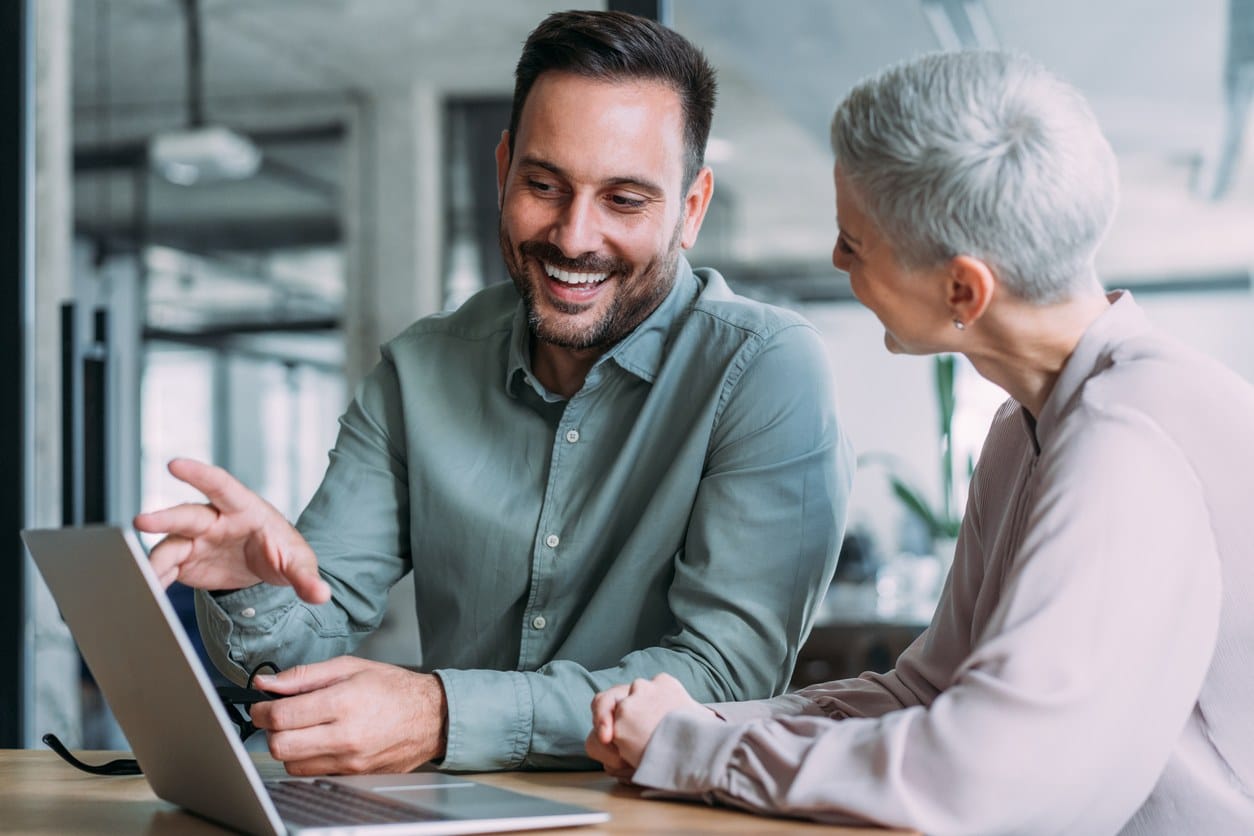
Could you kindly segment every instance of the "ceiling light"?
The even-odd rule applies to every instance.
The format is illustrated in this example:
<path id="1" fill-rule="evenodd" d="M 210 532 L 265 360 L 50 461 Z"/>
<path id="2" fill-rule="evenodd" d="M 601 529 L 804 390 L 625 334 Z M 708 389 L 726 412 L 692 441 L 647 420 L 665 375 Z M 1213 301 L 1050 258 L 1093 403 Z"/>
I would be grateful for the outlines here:
<path id="1" fill-rule="evenodd" d="M 169 181 L 182 186 L 252 177 L 258 170 L 261 162 L 261 153 L 250 139 L 228 128 L 221 126 L 205 126 L 161 133 L 152 137 L 149 144 L 149 155 L 152 166 Z"/>

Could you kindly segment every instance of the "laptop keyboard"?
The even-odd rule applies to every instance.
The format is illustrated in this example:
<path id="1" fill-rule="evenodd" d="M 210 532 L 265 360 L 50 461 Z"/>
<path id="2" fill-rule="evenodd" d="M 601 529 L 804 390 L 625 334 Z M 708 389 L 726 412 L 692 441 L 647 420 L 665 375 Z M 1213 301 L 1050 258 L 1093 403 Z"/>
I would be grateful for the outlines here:
<path id="1" fill-rule="evenodd" d="M 308 827 L 379 824 L 443 820 L 444 816 L 426 812 L 376 794 L 324 780 L 306 781 L 287 780 L 267 783 L 266 787 L 282 819 L 291 824 Z"/>

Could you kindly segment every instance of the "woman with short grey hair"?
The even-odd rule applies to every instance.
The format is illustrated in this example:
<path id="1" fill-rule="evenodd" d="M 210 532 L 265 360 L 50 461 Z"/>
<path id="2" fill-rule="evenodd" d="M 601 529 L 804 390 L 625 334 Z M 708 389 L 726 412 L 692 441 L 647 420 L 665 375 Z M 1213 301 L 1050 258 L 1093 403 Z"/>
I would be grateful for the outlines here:
<path id="1" fill-rule="evenodd" d="M 614 774 L 645 786 L 762 811 L 834 822 L 865 821 L 941 833 L 1234 833 L 1254 830 L 1254 515 L 1248 507 L 1254 492 L 1254 388 L 1213 361 L 1155 331 L 1127 291 L 1104 292 L 1093 259 L 1118 202 L 1115 157 L 1081 95 L 1027 58 L 995 52 L 934 54 L 894 67 L 857 86 L 839 106 L 832 123 L 839 233 L 833 256 L 860 301 L 881 319 L 889 351 L 914 354 L 957 352 L 1012 396 L 994 420 L 976 469 L 952 569 L 929 629 L 901 655 L 893 672 L 813 686 L 772 700 L 699 706 L 668 676 L 616 687 L 597 696 L 587 750 Z"/>

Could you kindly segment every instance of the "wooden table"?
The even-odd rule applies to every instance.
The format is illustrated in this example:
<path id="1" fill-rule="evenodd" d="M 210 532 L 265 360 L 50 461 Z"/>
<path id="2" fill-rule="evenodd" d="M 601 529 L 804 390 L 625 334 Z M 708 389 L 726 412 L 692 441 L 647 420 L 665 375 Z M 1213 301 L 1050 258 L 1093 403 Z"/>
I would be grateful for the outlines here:
<path id="1" fill-rule="evenodd" d="M 48 750 L 0 750 L 0 832 L 39 834 L 219 834 L 226 831 L 156 798 L 142 777 L 99 777 L 73 770 Z M 696 804 L 642 799 L 639 789 L 625 787 L 600 772 L 517 772 L 476 774 L 474 779 L 513 790 L 608 811 L 612 817 L 605 825 L 530 832 L 578 836 L 596 834 L 723 834 L 728 833 L 777 834 L 879 834 L 903 832 L 869 828 L 841 828 L 783 819 L 761 817 L 735 811 Z M 264 779 L 278 778 L 284 774 L 281 765 L 263 755 L 254 755 Z M 90 752 L 82 759 L 98 764 L 125 753 Z"/>

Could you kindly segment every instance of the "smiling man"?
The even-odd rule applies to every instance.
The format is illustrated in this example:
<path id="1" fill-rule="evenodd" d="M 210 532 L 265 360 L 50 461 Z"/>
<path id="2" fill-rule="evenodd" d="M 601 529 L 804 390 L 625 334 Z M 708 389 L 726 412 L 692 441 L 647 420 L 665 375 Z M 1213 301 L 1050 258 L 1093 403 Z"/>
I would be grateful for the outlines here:
<path id="1" fill-rule="evenodd" d="M 782 692 L 834 567 L 854 460 L 836 421 L 833 384 L 821 340 L 799 316 L 736 296 L 714 270 L 693 270 L 681 253 L 695 242 L 713 190 L 713 175 L 702 163 L 716 88 L 712 69 L 690 42 L 654 22 L 619 13 L 570 12 L 551 15 L 529 37 L 518 65 L 511 122 L 497 149 L 501 250 L 514 282 L 486 288 L 454 312 L 422 319 L 390 343 L 346 413 L 324 482 L 295 526 L 219 468 L 181 459 L 170 471 L 206 494 L 208 502 L 139 515 L 138 529 L 169 534 L 150 555 L 161 578 L 197 586 L 201 629 L 216 664 L 237 680 L 268 659 L 285 670 L 256 681 L 281 697 L 252 709 L 273 753 L 292 773 L 403 771 L 432 760 L 457 770 L 590 766 L 583 749 L 593 694 L 615 682 L 668 672 L 704 701 L 748 699 Z M 424 666 L 414 671 L 346 656 L 380 622 L 391 585 L 412 570 Z"/>

